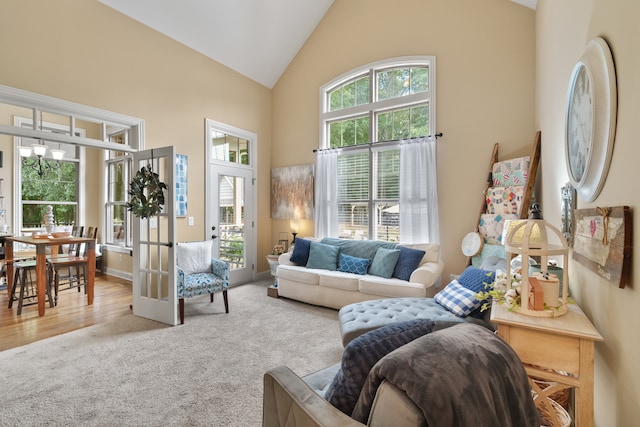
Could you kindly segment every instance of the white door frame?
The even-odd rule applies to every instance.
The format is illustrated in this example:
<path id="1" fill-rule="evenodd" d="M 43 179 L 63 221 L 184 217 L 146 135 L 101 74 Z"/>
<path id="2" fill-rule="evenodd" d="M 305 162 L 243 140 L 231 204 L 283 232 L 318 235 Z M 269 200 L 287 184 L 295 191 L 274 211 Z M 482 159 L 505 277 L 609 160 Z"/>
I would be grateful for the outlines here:
<path id="1" fill-rule="evenodd" d="M 244 247 L 252 271 L 251 280 L 255 279 L 256 275 L 257 261 L 257 220 L 256 216 L 257 194 L 255 187 L 258 154 L 257 149 L 257 134 L 248 131 L 208 119 L 205 119 L 205 223 L 204 240 L 212 240 L 212 227 L 217 227 L 218 207 L 217 200 L 213 197 L 214 191 L 211 186 L 218 167 L 225 167 L 252 170 L 252 182 L 247 182 L 247 190 L 250 186 L 253 190 L 251 197 L 246 197 L 246 203 L 252 203 L 253 208 L 249 209 L 250 217 L 246 215 L 247 210 L 245 208 L 245 219 L 247 238 L 252 247 Z M 213 155 L 211 142 L 214 130 L 245 139 L 249 141 L 249 165 L 242 165 L 238 163 L 224 162 L 212 160 Z M 234 285 L 233 274 L 231 274 L 230 285 Z M 214 251 L 219 249 L 219 245 L 214 245 Z"/>

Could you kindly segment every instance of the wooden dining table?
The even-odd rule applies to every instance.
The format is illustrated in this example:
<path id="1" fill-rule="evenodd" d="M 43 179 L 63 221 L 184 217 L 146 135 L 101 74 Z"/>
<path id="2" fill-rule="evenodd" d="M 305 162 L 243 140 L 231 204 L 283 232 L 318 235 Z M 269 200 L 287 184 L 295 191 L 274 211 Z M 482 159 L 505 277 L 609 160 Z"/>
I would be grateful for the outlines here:
<path id="1" fill-rule="evenodd" d="M 47 278 L 47 261 L 46 248 L 51 247 L 52 256 L 56 256 L 59 245 L 80 244 L 87 244 L 87 270 L 86 285 L 87 301 L 88 305 L 92 305 L 94 297 L 94 289 L 96 265 L 95 258 L 95 250 L 96 242 L 94 238 L 88 237 L 71 237 L 54 238 L 50 236 L 40 237 L 13 236 L 9 237 L 5 237 L 5 259 L 6 265 L 7 289 L 10 296 L 13 281 L 14 271 L 13 263 L 14 257 L 14 243 L 22 243 L 36 246 L 36 279 L 38 310 L 39 316 L 45 315 L 45 309 Z"/>

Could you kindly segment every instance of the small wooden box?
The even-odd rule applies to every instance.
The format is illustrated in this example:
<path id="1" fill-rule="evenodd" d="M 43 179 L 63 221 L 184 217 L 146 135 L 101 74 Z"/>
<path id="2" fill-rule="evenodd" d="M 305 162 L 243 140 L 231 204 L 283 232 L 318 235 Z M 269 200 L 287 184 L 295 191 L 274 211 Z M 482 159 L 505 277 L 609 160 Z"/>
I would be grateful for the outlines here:
<path id="1" fill-rule="evenodd" d="M 269 286 L 267 290 L 267 294 L 268 296 L 278 298 L 278 288 L 273 286 Z"/>
<path id="2" fill-rule="evenodd" d="M 530 277 L 529 280 L 530 291 L 529 304 L 529 309 L 539 311 L 544 310 L 544 296 L 542 288 L 536 277 Z"/>

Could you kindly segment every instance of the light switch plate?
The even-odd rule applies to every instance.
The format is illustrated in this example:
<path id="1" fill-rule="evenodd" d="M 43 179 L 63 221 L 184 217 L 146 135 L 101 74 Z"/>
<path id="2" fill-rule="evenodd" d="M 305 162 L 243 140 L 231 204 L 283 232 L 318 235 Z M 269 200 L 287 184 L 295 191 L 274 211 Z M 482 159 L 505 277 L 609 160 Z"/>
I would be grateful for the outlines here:
<path id="1" fill-rule="evenodd" d="M 194 217 L 190 216 L 189 218 L 188 216 L 188 226 L 194 226 Z"/>

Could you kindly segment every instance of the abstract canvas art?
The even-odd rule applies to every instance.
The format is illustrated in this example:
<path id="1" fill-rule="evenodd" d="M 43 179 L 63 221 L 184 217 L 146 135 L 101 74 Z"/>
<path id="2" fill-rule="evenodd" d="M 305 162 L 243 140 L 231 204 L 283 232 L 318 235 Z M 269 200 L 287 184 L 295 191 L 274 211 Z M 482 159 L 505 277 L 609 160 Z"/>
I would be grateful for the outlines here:
<path id="1" fill-rule="evenodd" d="M 314 213 L 314 165 L 301 165 L 297 166 L 274 168 L 272 169 L 271 186 L 271 219 L 313 219 Z"/>

